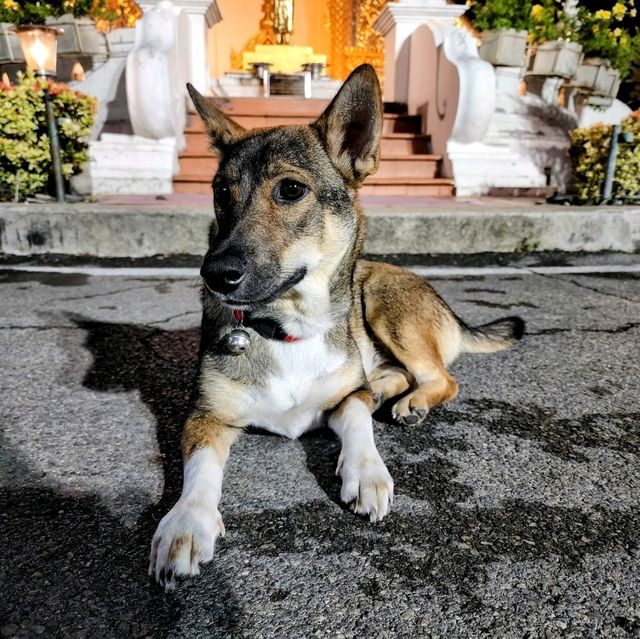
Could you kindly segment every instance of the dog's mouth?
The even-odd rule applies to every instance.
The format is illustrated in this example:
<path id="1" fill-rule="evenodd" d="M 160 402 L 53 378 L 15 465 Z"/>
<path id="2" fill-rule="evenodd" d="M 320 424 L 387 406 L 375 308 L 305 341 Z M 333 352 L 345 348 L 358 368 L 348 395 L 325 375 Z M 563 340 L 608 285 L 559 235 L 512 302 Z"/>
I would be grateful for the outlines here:
<path id="1" fill-rule="evenodd" d="M 205 281 L 204 286 L 209 293 L 220 298 L 225 305 L 241 310 L 251 310 L 265 305 L 276 300 L 303 280 L 307 273 L 306 267 L 300 267 L 293 274 L 267 295 L 263 297 L 254 299 L 241 299 L 228 295 L 221 294 L 214 291 L 207 286 Z"/>

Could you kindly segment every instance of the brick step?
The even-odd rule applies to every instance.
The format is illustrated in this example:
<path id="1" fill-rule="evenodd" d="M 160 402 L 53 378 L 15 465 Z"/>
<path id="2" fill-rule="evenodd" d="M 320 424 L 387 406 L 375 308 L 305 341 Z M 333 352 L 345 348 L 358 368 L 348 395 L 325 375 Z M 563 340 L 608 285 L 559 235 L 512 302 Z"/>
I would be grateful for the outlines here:
<path id="1" fill-rule="evenodd" d="M 210 143 L 208 135 L 204 132 L 193 132 L 185 131 L 185 139 L 186 145 L 179 157 L 194 156 L 213 155 L 210 151 Z"/>
<path id="2" fill-rule="evenodd" d="M 428 180 L 423 180 L 419 182 L 391 181 L 382 183 L 366 181 L 360 190 L 360 194 L 366 196 L 404 196 L 453 197 L 453 180 L 435 178 Z M 197 180 L 193 181 L 186 177 L 176 177 L 174 181 L 174 192 L 182 194 L 198 194 L 211 195 L 211 183 Z"/>
<path id="3" fill-rule="evenodd" d="M 376 175 L 369 178 L 365 181 L 359 192 L 362 196 L 403 196 L 452 197 L 454 194 L 454 184 L 452 179 L 444 178 L 418 179 L 408 179 L 380 178 Z"/>
<path id="4" fill-rule="evenodd" d="M 422 154 L 418 155 L 382 156 L 376 176 L 380 178 L 432 178 L 436 176 L 441 157 L 436 155 Z M 180 171 L 177 177 L 185 175 L 195 178 L 199 176 L 201 180 L 210 183 L 214 173 L 217 169 L 218 163 L 216 158 L 210 154 L 184 155 L 180 157 Z"/>
<path id="5" fill-rule="evenodd" d="M 316 116 L 324 110 L 331 100 L 324 99 L 310 99 L 287 96 L 273 96 L 269 98 L 249 97 L 218 97 L 214 96 L 213 99 L 217 106 L 227 113 L 233 113 L 247 115 L 251 114 L 256 115 L 273 112 L 274 108 L 282 113 L 308 115 L 312 117 Z M 385 102 L 383 106 L 384 115 L 393 115 L 398 116 L 407 114 L 407 103 Z M 195 113 L 193 106 L 189 102 L 189 113 Z"/>
<path id="6" fill-rule="evenodd" d="M 395 133 L 403 133 L 422 134 L 422 126 L 421 117 L 417 115 L 391 114 L 385 114 L 383 124 L 383 135 Z"/>
<path id="7" fill-rule="evenodd" d="M 218 159 L 214 156 L 210 154 L 208 155 L 186 156 L 181 156 L 179 161 L 180 165 L 180 170 L 175 179 L 184 176 L 189 176 L 193 179 L 197 178 L 210 184 L 214 174 L 218 168 Z"/>
<path id="8" fill-rule="evenodd" d="M 386 157 L 383 155 L 380 162 L 378 170 L 374 176 L 378 178 L 432 178 L 436 177 L 441 157 L 435 155 L 422 154 L 418 155 L 406 155 Z"/>
<path id="9" fill-rule="evenodd" d="M 243 98 L 239 97 L 231 98 L 214 97 L 213 101 L 219 108 L 232 118 L 243 116 L 268 116 L 275 113 L 282 115 L 294 117 L 304 117 L 310 119 L 315 119 L 320 115 L 329 103 L 329 100 L 317 99 L 309 99 L 273 96 L 269 98 Z M 191 106 L 188 113 L 196 115 L 195 111 Z"/>
<path id="10" fill-rule="evenodd" d="M 388 133 L 383 136 L 382 141 L 382 155 L 397 155 L 428 154 L 430 150 L 430 137 L 427 135 L 419 135 L 411 133 Z M 187 131 L 185 134 L 186 146 L 182 152 L 180 157 L 195 156 L 201 156 L 209 154 L 209 149 L 210 145 L 208 137 L 205 132 L 191 132 Z"/>
<path id="11" fill-rule="evenodd" d="M 323 108 L 310 113 L 299 108 L 291 111 L 277 108 L 281 105 L 271 105 L 268 112 L 261 112 L 253 108 L 247 108 L 246 112 L 240 111 L 230 111 L 225 108 L 221 109 L 239 124 L 247 129 L 269 127 L 291 124 L 307 124 L 315 120 L 322 113 Z M 421 117 L 416 115 L 390 114 L 384 114 L 383 123 L 383 134 L 406 133 L 421 134 Z M 196 114 L 190 112 L 185 133 L 206 133 L 202 119 Z"/>
<path id="12" fill-rule="evenodd" d="M 205 195 L 203 194 L 212 195 L 211 179 L 207 181 L 203 181 L 199 175 L 195 177 L 186 175 L 179 175 L 174 177 L 173 182 L 173 188 L 175 193 L 184 194 Z"/>
<path id="13" fill-rule="evenodd" d="M 303 125 L 308 124 L 317 118 L 313 117 L 282 115 L 242 115 L 238 116 L 229 114 L 235 122 L 239 124 L 246 129 L 261 128 L 267 128 L 284 125 Z M 185 130 L 185 133 L 205 133 L 204 123 L 193 115 Z"/>
<path id="14" fill-rule="evenodd" d="M 240 125 L 248 129 L 270 127 L 291 124 L 307 124 L 317 118 L 330 102 L 326 100 L 286 98 L 213 98 L 216 105 Z M 192 108 L 188 115 L 186 133 L 205 132 L 204 124 Z"/>
<path id="15" fill-rule="evenodd" d="M 451 197 L 453 193 L 453 180 L 436 178 L 442 157 L 430 154 L 430 136 L 422 134 L 422 124 L 420 116 L 407 114 L 401 104 L 392 108 L 385 106 L 390 112 L 384 113 L 381 163 L 377 173 L 366 180 L 361 191 L 362 195 Z M 286 124 L 306 124 L 315 120 L 328 104 L 326 100 L 305 100 L 294 98 L 274 98 L 269 99 L 255 98 L 216 98 L 216 102 L 221 109 L 245 128 L 268 127 Z M 217 168 L 217 160 L 209 149 L 209 142 L 203 123 L 195 112 L 191 111 L 185 132 L 186 146 L 180 156 L 180 172 L 174 179 L 175 193 L 210 194 L 212 177 Z"/>
<path id="16" fill-rule="evenodd" d="M 382 156 L 400 155 L 427 154 L 431 151 L 430 136 L 411 133 L 389 134 L 383 134 L 381 145 Z"/>

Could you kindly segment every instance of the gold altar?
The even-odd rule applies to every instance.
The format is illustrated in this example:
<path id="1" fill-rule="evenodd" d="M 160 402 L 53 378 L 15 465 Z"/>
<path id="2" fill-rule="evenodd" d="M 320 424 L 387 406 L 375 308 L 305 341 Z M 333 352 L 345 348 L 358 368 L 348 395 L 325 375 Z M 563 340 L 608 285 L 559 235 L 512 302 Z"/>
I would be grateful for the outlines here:
<path id="1" fill-rule="evenodd" d="M 270 64 L 270 72 L 277 73 L 293 74 L 299 72 L 305 65 L 312 64 L 319 64 L 326 65 L 328 56 L 320 54 L 314 54 L 313 49 L 308 47 L 293 45 L 280 45 L 258 44 L 253 51 L 245 51 L 242 55 L 242 67 L 246 70 L 250 70 L 253 64 L 264 63 Z"/>
<path id="2" fill-rule="evenodd" d="M 305 63 L 315 62 L 328 64 L 327 74 L 334 78 L 342 80 L 358 65 L 367 62 L 373 65 L 381 78 L 384 60 L 382 36 L 373 28 L 373 23 L 388 0 L 326 0 L 304 5 L 288 0 L 264 0 L 261 4 L 258 31 L 248 39 L 239 51 L 231 47 L 230 60 L 232 72 L 247 69 L 254 63 L 272 63 L 271 71 L 289 73 L 299 71 Z M 315 44 L 303 40 L 305 36 L 313 31 Z M 300 41 L 284 45 L 297 37 Z"/>

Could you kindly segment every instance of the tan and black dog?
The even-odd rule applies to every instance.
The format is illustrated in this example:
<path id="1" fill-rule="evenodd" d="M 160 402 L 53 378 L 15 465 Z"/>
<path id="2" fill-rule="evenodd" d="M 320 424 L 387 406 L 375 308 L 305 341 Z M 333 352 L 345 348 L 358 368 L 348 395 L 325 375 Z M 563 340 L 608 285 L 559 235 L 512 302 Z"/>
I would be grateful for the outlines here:
<path id="1" fill-rule="evenodd" d="M 212 101 L 188 87 L 196 107 L 205 123 L 221 163 L 213 181 L 215 216 L 210 228 L 209 247 L 201 269 L 203 310 L 198 399 L 183 432 L 184 483 L 180 499 L 159 524 L 152 542 L 149 572 L 167 589 L 175 588 L 175 578 L 199 574 L 199 565 L 212 559 L 216 538 L 225 532 L 219 509 L 224 465 L 231 446 L 245 426 L 254 425 L 293 439 L 326 421 L 342 442 L 336 471 L 342 478 L 341 499 L 375 523 L 387 515 L 393 498 L 393 481 L 376 448 L 371 415 L 386 400 L 402 395 L 392 408 L 393 417 L 402 424 L 422 423 L 430 409 L 457 396 L 458 385 L 445 368 L 462 352 L 491 352 L 507 348 L 523 335 L 524 323 L 518 318 L 507 318 L 479 328 L 465 326 L 423 278 L 395 266 L 358 260 L 365 233 L 365 219 L 357 201 L 357 187 L 378 167 L 383 115 L 379 84 L 373 68 L 363 64 L 352 73 L 321 117 L 310 126 L 288 126 L 246 131 L 221 112 Z"/>

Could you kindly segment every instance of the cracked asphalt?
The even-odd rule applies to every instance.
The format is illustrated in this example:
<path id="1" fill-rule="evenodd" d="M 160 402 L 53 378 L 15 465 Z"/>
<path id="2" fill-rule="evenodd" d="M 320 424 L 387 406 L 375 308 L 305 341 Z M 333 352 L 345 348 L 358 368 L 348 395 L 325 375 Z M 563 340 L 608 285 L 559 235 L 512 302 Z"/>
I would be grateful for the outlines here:
<path id="1" fill-rule="evenodd" d="M 640 274 L 481 275 L 431 280 L 460 316 L 474 324 L 517 313 L 528 321 L 528 332 L 520 346 L 506 353 L 462 356 L 451 369 L 462 387 L 458 400 L 431 413 L 427 427 L 400 427 L 391 423 L 384 407 L 377 416 L 376 439 L 397 487 L 391 516 L 376 526 L 342 508 L 335 469 L 339 448 L 332 434 L 320 430 L 294 442 L 255 431 L 242 436 L 228 463 L 221 509 L 228 533 L 202 575 L 167 595 L 146 577 L 149 541 L 158 521 L 178 496 L 182 477 L 178 438 L 191 393 L 199 334 L 199 300 L 193 281 L 0 271 L 0 634 L 18 637 L 356 638 L 412 637 L 638 637 L 640 628 Z"/>

